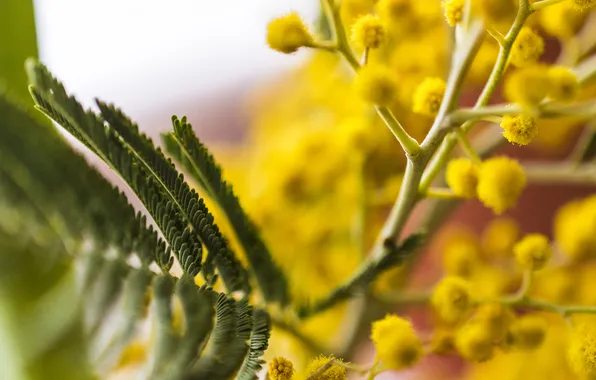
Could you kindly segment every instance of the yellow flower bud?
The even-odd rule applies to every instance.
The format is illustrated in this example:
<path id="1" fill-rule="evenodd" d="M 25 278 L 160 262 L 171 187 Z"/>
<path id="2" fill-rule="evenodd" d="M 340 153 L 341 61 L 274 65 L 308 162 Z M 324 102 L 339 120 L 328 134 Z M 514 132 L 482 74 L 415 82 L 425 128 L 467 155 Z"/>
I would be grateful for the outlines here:
<path id="1" fill-rule="evenodd" d="M 416 113 L 429 116 L 435 116 L 439 110 L 446 88 L 446 84 L 443 79 L 436 77 L 427 77 L 419 84 L 414 93 L 413 100 L 413 111 Z"/>
<path id="2" fill-rule="evenodd" d="M 489 329 L 486 325 L 477 323 L 467 323 L 457 333 L 455 341 L 455 345 L 461 356 L 470 361 L 479 362 L 487 361 L 493 357 L 494 353 L 494 346 L 492 336 Z"/>
<path id="3" fill-rule="evenodd" d="M 514 247 L 514 252 L 517 262 L 522 268 L 534 271 L 542 269 L 548 262 L 552 256 L 552 249 L 548 239 L 546 236 L 539 234 L 528 234 L 519 242 Z"/>
<path id="4" fill-rule="evenodd" d="M 456 196 L 457 195 L 466 198 L 474 198 L 476 195 L 476 188 L 478 181 L 478 173 L 477 168 L 471 160 L 466 158 L 455 158 L 449 162 L 446 168 L 446 182 Z"/>
<path id="5" fill-rule="evenodd" d="M 525 350 L 532 350 L 538 348 L 544 341 L 547 329 L 547 324 L 545 320 L 539 317 L 527 315 L 519 318 L 514 321 L 509 329 L 507 340 L 513 347 Z"/>
<path id="6" fill-rule="evenodd" d="M 442 5 L 444 11 L 444 15 L 447 22 L 450 26 L 454 26 L 459 23 L 460 23 L 463 18 L 463 16 L 465 1 L 463 0 L 443 0 Z"/>
<path id="7" fill-rule="evenodd" d="M 443 253 L 443 261 L 446 272 L 450 275 L 466 278 L 470 277 L 475 267 L 479 264 L 480 248 L 475 240 L 470 238 L 469 236 L 464 235 L 449 240 L 446 244 Z"/>
<path id="8" fill-rule="evenodd" d="M 523 67 L 536 62 L 544 52 L 544 41 L 541 36 L 528 27 L 523 27 L 517 37 L 511 49 L 510 58 L 510 62 L 517 67 Z"/>
<path id="9" fill-rule="evenodd" d="M 402 21 L 407 17 L 411 17 L 412 9 L 412 4 L 411 0 L 380 0 L 377 6 L 378 11 L 381 16 L 389 21 L 394 22 L 398 22 Z"/>
<path id="10" fill-rule="evenodd" d="M 538 105 L 546 96 L 549 90 L 550 82 L 547 69 L 542 65 L 534 65 L 515 71 L 506 78 L 504 91 L 506 96 L 509 101 L 521 104 L 521 105 L 530 107 Z"/>
<path id="11" fill-rule="evenodd" d="M 332 366 L 317 377 L 317 380 L 347 380 L 346 369 L 342 366 L 334 364 Z M 332 359 L 336 361 L 343 361 L 340 359 L 338 359 L 332 356 L 327 356 L 321 355 L 316 358 L 310 361 L 306 369 L 306 377 L 313 375 L 315 373 Z"/>
<path id="12" fill-rule="evenodd" d="M 352 41 L 360 47 L 366 49 L 372 49 L 377 48 L 384 42 L 386 35 L 385 29 L 378 16 L 366 15 L 359 18 L 352 27 L 352 32 L 351 37 Z"/>
<path id="13" fill-rule="evenodd" d="M 497 303 L 486 303 L 479 306 L 474 315 L 469 323 L 475 323 L 484 325 L 493 342 L 500 342 L 505 338 L 512 322 L 514 321 L 515 317 L 514 313 L 507 307 Z"/>
<path id="14" fill-rule="evenodd" d="M 548 73 L 550 83 L 548 95 L 550 98 L 561 101 L 569 101 L 574 99 L 578 95 L 579 89 L 579 83 L 575 74 L 565 67 L 556 66 L 549 68 Z"/>
<path id="15" fill-rule="evenodd" d="M 378 357 L 386 368 L 395 369 L 401 369 L 408 368 L 416 364 L 420 359 L 422 355 L 422 344 L 420 339 L 416 334 L 410 322 L 404 319 L 394 315 L 387 315 L 384 319 L 373 322 L 371 338 L 375 345 Z"/>
<path id="16" fill-rule="evenodd" d="M 367 65 L 360 70 L 355 80 L 356 89 L 360 96 L 365 100 L 376 105 L 385 106 L 390 104 L 394 101 L 396 94 L 398 85 L 394 75 L 389 69 L 383 66 Z"/>
<path id="17" fill-rule="evenodd" d="M 532 116 L 524 115 L 505 115 L 502 120 L 500 125 L 503 130 L 503 135 L 510 143 L 521 145 L 527 145 L 531 143 L 538 133 L 538 128 L 535 120 Z"/>
<path id="18" fill-rule="evenodd" d="M 313 38 L 300 16 L 295 11 L 287 15 L 277 18 L 270 22 L 267 28 L 267 42 L 270 47 L 275 50 L 286 54 L 290 54 L 295 52 L 302 47 L 312 46 L 313 42 Z"/>
<path id="19" fill-rule="evenodd" d="M 573 0 L 573 4 L 579 9 L 582 10 L 586 10 L 595 6 L 596 6 L 596 0 Z"/>
<path id="20" fill-rule="evenodd" d="M 500 258 L 509 257 L 512 253 L 513 248 L 519 236 L 519 227 L 516 221 L 513 219 L 505 217 L 493 219 L 485 228 L 482 233 L 482 246 L 486 254 L 490 257 L 502 257 Z"/>
<path id="21" fill-rule="evenodd" d="M 527 182 L 525 173 L 523 169 L 517 161 L 503 156 L 488 159 L 482 164 L 480 168 L 478 185 L 477 189 L 478 197 L 484 205 L 490 208 L 497 214 L 499 214 L 515 205 L 519 196 L 525 187 Z"/>
<path id="22" fill-rule="evenodd" d="M 573 371 L 579 375 L 596 375 L 596 325 L 581 324 L 574 328 L 574 330 L 571 335 L 570 343 L 568 349 L 568 357 L 569 363 Z"/>
<path id="23" fill-rule="evenodd" d="M 293 363 L 287 359 L 283 357 L 275 357 L 269 362 L 268 375 L 271 380 L 291 380 L 294 374 Z"/>
<path id="24" fill-rule="evenodd" d="M 460 320 L 469 309 L 471 303 L 470 286 L 469 282 L 461 278 L 451 276 L 443 278 L 434 290 L 431 300 L 432 305 L 440 318 L 449 323 L 454 323 Z"/>
<path id="25" fill-rule="evenodd" d="M 563 1 L 563 2 L 546 7 L 538 12 L 540 25 L 545 32 L 561 39 L 566 39 L 571 37 L 579 31 L 583 25 L 587 16 L 588 12 L 583 12 L 574 7 L 571 1 Z"/>

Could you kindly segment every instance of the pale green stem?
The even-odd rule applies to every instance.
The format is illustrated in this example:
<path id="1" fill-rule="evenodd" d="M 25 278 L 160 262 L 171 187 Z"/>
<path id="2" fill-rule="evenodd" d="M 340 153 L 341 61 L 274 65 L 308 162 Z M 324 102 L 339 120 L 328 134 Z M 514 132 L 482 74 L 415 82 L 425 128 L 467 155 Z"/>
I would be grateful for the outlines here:
<path id="1" fill-rule="evenodd" d="M 561 2 L 565 0 L 542 0 L 536 2 L 531 6 L 532 10 L 538 10 L 548 6 L 556 4 Z"/>
<path id="2" fill-rule="evenodd" d="M 466 135 L 462 131 L 458 129 L 455 133 L 463 149 L 469 157 L 474 163 L 478 165 L 482 163 L 482 161 L 478 155 L 475 151 Z"/>
<path id="3" fill-rule="evenodd" d="M 385 123 L 402 146 L 404 150 L 409 156 L 413 156 L 417 155 L 420 151 L 420 147 L 417 141 L 410 136 L 388 108 L 386 107 L 379 106 L 374 107 L 381 118 Z"/>
<path id="4" fill-rule="evenodd" d="M 523 165 L 529 182 L 534 183 L 563 184 L 567 185 L 574 184 L 581 185 L 596 184 L 596 164 L 587 164 L 579 165 L 572 163 L 565 162 L 557 163 L 547 162 L 527 162 Z"/>
<path id="5" fill-rule="evenodd" d="M 426 198 L 449 199 L 459 199 L 462 197 L 460 197 L 455 194 L 454 194 L 452 190 L 447 188 L 434 188 L 430 187 L 425 193 L 421 193 L 421 197 L 422 196 Z"/>

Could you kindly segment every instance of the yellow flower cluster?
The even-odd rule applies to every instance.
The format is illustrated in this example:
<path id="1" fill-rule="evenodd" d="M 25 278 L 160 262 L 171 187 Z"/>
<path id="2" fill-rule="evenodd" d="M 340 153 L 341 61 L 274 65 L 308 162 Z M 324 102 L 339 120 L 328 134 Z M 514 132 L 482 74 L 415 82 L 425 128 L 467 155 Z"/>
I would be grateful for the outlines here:
<path id="1" fill-rule="evenodd" d="M 291 380 L 294 375 L 294 370 L 292 362 L 282 357 L 276 357 L 269 362 L 268 375 L 271 380 Z"/>
<path id="2" fill-rule="evenodd" d="M 237 187 L 245 206 L 263 232 L 263 236 L 288 277 L 294 299 L 310 300 L 323 298 L 369 259 L 366 254 L 373 246 L 399 190 L 407 159 L 383 119 L 391 115 L 422 148 L 415 164 L 426 161 L 435 153 L 424 149 L 437 142 L 425 140 L 446 96 L 454 95 L 452 109 L 444 106 L 445 123 L 433 126 L 449 134 L 460 126 L 446 123 L 456 119 L 461 104 L 471 104 L 478 88 L 498 91 L 468 110 L 471 116 L 466 125 L 480 120 L 500 124 L 504 137 L 512 143 L 540 148 L 541 139 L 564 145 L 569 128 L 563 119 L 544 120 L 546 111 L 557 108 L 573 111 L 574 99 L 588 100 L 584 69 L 578 68 L 586 42 L 576 35 L 585 24 L 591 23 L 591 0 L 566 0 L 548 5 L 534 1 L 536 9 L 513 40 L 509 32 L 514 19 L 522 17 L 517 0 L 437 0 L 433 2 L 408 0 L 329 0 L 330 11 L 341 19 L 341 28 L 325 19 L 312 34 L 296 13 L 276 19 L 268 26 L 267 43 L 275 50 L 291 54 L 304 47 L 321 47 L 251 104 L 252 125 L 245 151 L 235 159 L 241 163 L 235 173 L 241 182 Z M 468 378 L 498 378 L 510 367 L 489 367 L 487 361 L 515 366 L 521 354 L 544 355 L 564 350 L 562 323 L 556 323 L 524 302 L 533 297 L 562 304 L 596 302 L 586 289 L 595 284 L 586 268 L 574 266 L 590 262 L 596 251 L 596 201 L 590 198 L 568 204 L 557 213 L 552 241 L 546 235 L 532 234 L 521 237 L 516 221 L 498 217 L 485 228 L 481 237 L 455 239 L 443 248 L 444 276 L 426 300 L 436 316 L 432 352 L 457 352 L 471 363 Z M 469 158 L 444 158 L 435 174 L 443 170 L 448 189 L 429 187 L 420 186 L 414 202 L 434 195 L 479 200 L 498 215 L 514 207 L 528 181 L 523 166 L 513 158 L 497 156 L 480 160 L 464 137 L 462 143 Z M 423 344 L 408 320 L 391 314 L 372 324 L 372 338 L 380 364 L 371 366 L 369 373 L 413 367 L 423 355 Z M 300 332 L 321 342 L 344 342 L 341 328 L 355 319 L 345 303 L 299 323 Z M 334 357 L 318 357 L 305 367 L 303 361 L 310 356 L 293 337 L 274 333 L 272 347 L 284 347 L 307 376 L 317 372 Z M 462 92 L 448 72 L 460 63 L 460 48 L 481 17 L 486 31 L 472 50 L 472 59 L 462 78 Z M 374 283 L 375 294 L 401 292 L 412 268 L 404 266 L 389 271 Z M 576 340 L 569 350 L 569 361 L 576 372 L 589 373 L 589 339 Z M 483 113 L 496 100 L 501 84 L 510 108 L 497 105 L 491 109 L 515 109 L 504 114 Z M 346 379 L 348 364 L 333 365 L 321 375 L 326 379 Z M 564 49 L 557 65 L 552 65 L 551 41 L 542 37 L 544 33 L 559 39 Z M 552 373 L 570 379 L 568 363 L 544 360 L 559 366 Z M 280 378 L 292 364 L 274 364 Z M 549 378 L 549 371 L 530 376 L 523 372 L 524 378 Z M 489 85 L 485 83 L 491 72 L 498 79 Z M 541 368 L 542 364 L 531 362 L 527 368 Z M 502 66 L 494 66 L 500 53 Z M 491 377 L 482 368 L 493 368 Z M 426 166 L 422 179 L 432 171 Z M 574 281 L 573 271 L 583 273 Z"/>

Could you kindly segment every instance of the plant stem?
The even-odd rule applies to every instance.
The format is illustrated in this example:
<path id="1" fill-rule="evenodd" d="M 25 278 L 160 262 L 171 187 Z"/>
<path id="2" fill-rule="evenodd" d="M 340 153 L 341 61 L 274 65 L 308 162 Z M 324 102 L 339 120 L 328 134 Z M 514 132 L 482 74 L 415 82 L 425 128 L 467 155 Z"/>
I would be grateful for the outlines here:
<path id="1" fill-rule="evenodd" d="M 463 149 L 469 157 L 474 163 L 478 165 L 482 163 L 482 161 L 478 155 L 474 150 L 466 134 L 464 134 L 459 128 L 455 133 Z"/>
<path id="2" fill-rule="evenodd" d="M 531 5 L 533 11 L 534 10 L 538 10 L 548 6 L 556 4 L 561 2 L 565 0 L 540 0 L 542 1 L 538 1 Z"/>
<path id="3" fill-rule="evenodd" d="M 524 168 L 529 182 L 534 183 L 540 183 L 563 184 L 567 185 L 572 184 L 582 185 L 591 184 L 596 184 L 596 164 L 588 164 L 577 165 L 573 163 L 564 162 L 558 163 L 548 162 L 529 162 L 524 164 Z"/>
<path id="4" fill-rule="evenodd" d="M 457 199 L 462 198 L 454 194 L 452 190 L 447 188 L 431 188 L 427 190 L 426 191 L 426 192 L 421 194 L 427 198 L 449 199 Z"/>

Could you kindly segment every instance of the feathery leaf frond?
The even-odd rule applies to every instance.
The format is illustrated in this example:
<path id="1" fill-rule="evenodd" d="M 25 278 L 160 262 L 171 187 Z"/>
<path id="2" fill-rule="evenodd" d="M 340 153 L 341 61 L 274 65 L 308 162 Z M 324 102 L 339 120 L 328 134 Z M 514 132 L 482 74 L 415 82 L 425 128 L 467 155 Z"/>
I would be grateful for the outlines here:
<path id="1" fill-rule="evenodd" d="M 221 168 L 203 143 L 198 138 L 184 116 L 181 120 L 174 116 L 172 120 L 175 132 L 163 135 L 163 140 L 168 153 L 174 157 L 199 185 L 218 205 L 225 214 L 239 241 L 242 246 L 260 288 L 266 300 L 280 302 L 283 306 L 289 302 L 289 295 L 286 277 L 274 260 L 271 254 L 259 235 L 255 225 L 244 211 L 231 185 L 223 179 Z"/>

